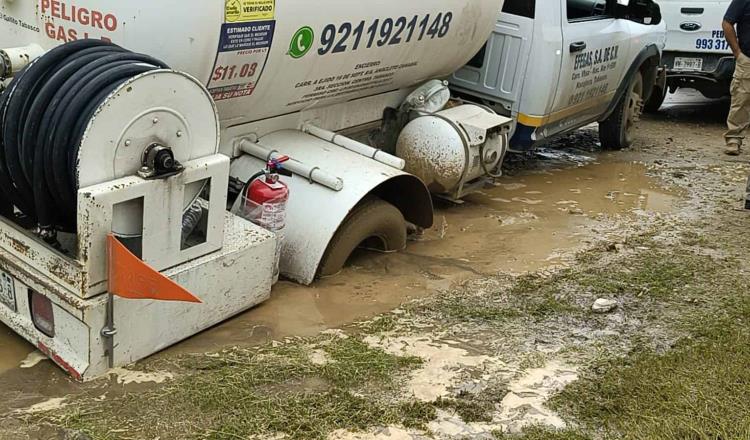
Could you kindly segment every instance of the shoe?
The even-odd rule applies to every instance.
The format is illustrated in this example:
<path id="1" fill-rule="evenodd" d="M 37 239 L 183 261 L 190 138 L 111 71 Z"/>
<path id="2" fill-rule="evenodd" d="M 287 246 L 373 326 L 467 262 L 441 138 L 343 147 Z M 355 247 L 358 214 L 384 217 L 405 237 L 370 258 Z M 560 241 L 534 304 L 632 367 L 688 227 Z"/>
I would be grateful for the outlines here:
<path id="1" fill-rule="evenodd" d="M 728 143 L 724 152 L 725 154 L 731 156 L 739 156 L 741 152 L 741 148 L 740 144 L 732 143 Z"/>

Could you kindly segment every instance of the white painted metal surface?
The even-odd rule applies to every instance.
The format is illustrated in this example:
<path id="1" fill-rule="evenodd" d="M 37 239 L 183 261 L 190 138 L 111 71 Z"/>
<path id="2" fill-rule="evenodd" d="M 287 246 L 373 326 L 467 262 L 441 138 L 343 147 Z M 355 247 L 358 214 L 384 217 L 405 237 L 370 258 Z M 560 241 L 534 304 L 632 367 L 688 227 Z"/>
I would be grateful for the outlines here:
<path id="1" fill-rule="evenodd" d="M 223 155 L 218 154 L 185 163 L 186 169 L 181 173 L 162 181 L 156 185 L 135 175 L 89 187 L 79 191 L 78 214 L 79 260 L 86 266 L 90 285 L 100 284 L 101 288 L 88 291 L 86 297 L 105 292 L 104 283 L 107 278 L 107 262 L 106 246 L 102 246 L 114 224 L 123 223 L 117 216 L 132 217 L 132 212 L 125 213 L 116 209 L 116 205 L 136 200 L 142 201 L 143 228 L 138 231 L 142 245 L 141 258 L 155 269 L 161 271 L 217 251 L 225 244 L 223 220 L 227 197 L 229 159 Z M 204 243 L 185 249 L 181 249 L 183 208 L 185 198 L 193 197 L 187 191 L 198 183 L 202 186 L 206 182 L 210 182 L 209 210 L 204 216 L 206 220 L 206 239 Z M 117 182 L 116 188 L 112 182 Z"/>
<path id="2" fill-rule="evenodd" d="M 276 246 L 275 235 L 239 217 L 225 212 L 224 218 L 225 240 L 221 250 L 167 270 L 163 273 L 201 299 L 201 304 L 155 301 L 138 301 L 115 299 L 115 322 L 117 326 L 115 361 L 117 365 L 126 365 L 143 358 L 196 334 L 269 299 L 273 280 Z"/>
<path id="3" fill-rule="evenodd" d="M 334 191 L 341 191 L 344 185 L 343 180 L 339 177 L 331 174 L 317 166 L 310 166 L 292 158 L 283 163 L 283 167 L 298 176 L 308 180 L 312 183 L 316 183 L 324 186 Z M 252 142 L 246 139 L 238 141 L 240 151 L 248 154 L 261 161 L 266 161 L 278 159 L 284 156 L 274 149 L 263 145 L 257 142 Z"/>
<path id="4" fill-rule="evenodd" d="M 87 126 L 78 153 L 78 187 L 83 188 L 129 176 L 134 176 L 142 166 L 144 150 L 152 144 L 157 143 L 171 148 L 176 160 L 182 163 L 215 154 L 219 146 L 219 125 L 213 101 L 204 88 L 197 80 L 184 73 L 166 70 L 159 70 L 145 73 L 128 80 L 118 87 L 99 107 Z M 113 231 L 122 236 L 139 236 L 142 229 L 142 213 L 134 208 L 121 209 L 122 215 L 115 219 Z M 193 202 L 203 187 L 203 181 L 186 187 L 186 197 L 179 202 L 186 208 Z"/>
<path id="5" fill-rule="evenodd" d="M 225 155 L 215 155 L 186 163 L 184 173 L 165 180 L 148 181 L 135 177 L 127 177 L 79 190 L 79 197 L 79 258 L 75 259 L 58 253 L 12 223 L 0 218 L 0 228 L 6 238 L 0 242 L 0 269 L 14 277 L 18 304 L 17 313 L 0 304 L 0 320 L 48 355 L 75 378 L 87 380 L 105 373 L 108 366 L 100 333 L 105 323 L 106 295 L 96 295 L 106 291 L 106 234 L 111 230 L 115 203 L 143 197 L 145 210 L 155 214 L 146 216 L 143 244 L 143 259 L 201 299 L 201 304 L 168 303 L 148 300 L 115 299 L 116 350 L 114 359 L 117 366 L 129 364 L 222 321 L 267 299 L 271 288 L 276 240 L 273 234 L 225 211 L 229 161 Z M 180 241 L 183 188 L 193 181 L 212 178 L 212 191 L 208 205 L 206 243 L 182 250 Z M 29 287 L 52 301 L 55 318 L 55 338 L 47 337 L 35 328 L 29 315 L 28 296 Z"/>
<path id="6" fill-rule="evenodd" d="M 299 176 L 281 179 L 289 186 L 291 196 L 287 206 L 287 225 L 282 246 L 280 268 L 283 275 L 304 284 L 310 284 L 314 279 L 321 259 L 331 239 L 352 208 L 375 189 L 392 181 L 407 191 L 411 187 L 421 187 L 423 191 L 408 202 L 413 208 L 431 212 L 432 206 L 423 184 L 413 176 L 297 130 L 281 130 L 260 138 L 261 143 L 283 154 L 293 157 L 310 166 L 330 170 L 343 179 L 343 189 L 337 192 Z M 265 166 L 264 162 L 246 154 L 232 162 L 231 174 L 245 180 Z M 423 221 L 416 218 L 409 219 L 408 209 L 406 219 L 421 225 Z"/>
<path id="7" fill-rule="evenodd" d="M 363 8 L 361 2 L 290 0 L 186 0 L 101 2 L 97 0 L 41 0 L 33 1 L 0 2 L 0 11 L 7 18 L 0 22 L 0 44 L 6 48 L 36 43 L 48 49 L 66 41 L 84 38 L 106 38 L 131 50 L 150 54 L 167 62 L 171 67 L 191 74 L 207 85 L 217 102 L 223 126 L 232 126 L 288 113 L 410 87 L 437 77 L 445 77 L 462 65 L 481 47 L 504 0 L 441 0 L 405 2 L 398 0 L 384 0 Z M 257 13 L 242 14 L 241 7 L 259 7 Z"/>
<path id="8" fill-rule="evenodd" d="M 302 131 L 318 138 L 332 143 L 353 152 L 399 170 L 403 170 L 406 164 L 403 159 L 392 155 L 380 150 L 341 135 L 334 132 L 317 127 L 309 123 L 303 125 Z"/>
<path id="9" fill-rule="evenodd" d="M 132 176 L 117 180 L 117 191 L 111 191 L 113 184 L 109 182 L 79 190 L 77 246 L 76 258 L 63 254 L 42 243 L 31 233 L 0 218 L 0 249 L 5 249 L 17 260 L 57 285 L 57 291 L 82 298 L 90 298 L 106 292 L 107 267 L 106 238 L 116 220 L 114 205 L 133 199 L 143 199 L 144 211 L 156 213 L 146 220 L 143 235 L 143 259 L 158 270 L 166 269 L 220 249 L 223 242 L 223 208 L 226 204 L 229 160 L 226 156 L 217 154 L 198 161 L 187 162 L 185 171 L 164 181 L 150 182 Z M 208 179 L 212 181 L 210 198 L 217 209 L 207 216 L 208 231 L 206 244 L 180 251 L 180 240 L 184 188 L 197 181 L 203 181 Z"/>
<path id="10" fill-rule="evenodd" d="M 731 49 L 725 39 L 721 24 L 724 16 L 732 0 L 657 0 L 666 23 L 668 32 L 667 39 L 666 51 L 682 52 L 685 57 L 702 59 L 704 54 L 714 54 L 731 55 Z"/>
<path id="11" fill-rule="evenodd" d="M 37 44 L 31 44 L 24 46 L 4 49 L 0 54 L 0 78 L 9 77 L 19 72 L 31 63 L 30 62 L 40 56 L 44 53 L 44 49 Z"/>

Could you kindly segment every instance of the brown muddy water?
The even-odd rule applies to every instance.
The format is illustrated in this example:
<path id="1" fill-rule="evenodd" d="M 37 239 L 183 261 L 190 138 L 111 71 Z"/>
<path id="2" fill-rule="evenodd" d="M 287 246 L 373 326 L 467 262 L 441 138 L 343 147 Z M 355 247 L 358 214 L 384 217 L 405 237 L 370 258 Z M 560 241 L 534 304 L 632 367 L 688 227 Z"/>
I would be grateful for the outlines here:
<path id="1" fill-rule="evenodd" d="M 614 155 L 600 154 L 596 157 L 572 156 L 550 150 L 539 154 L 535 165 L 514 170 L 495 185 L 468 197 L 462 206 L 436 201 L 436 226 L 413 239 L 405 252 L 390 254 L 359 252 L 342 274 L 307 287 L 281 281 L 274 289 L 271 301 L 163 352 L 157 356 L 215 351 L 229 346 L 254 344 L 290 336 L 309 336 L 393 309 L 408 300 L 433 294 L 455 282 L 474 277 L 502 273 L 518 273 L 566 264 L 575 251 L 597 236 L 598 219 L 615 216 L 632 216 L 635 222 L 639 213 L 666 213 L 672 211 L 679 197 L 648 176 L 644 164 L 618 161 Z M 72 384 L 47 361 L 26 370 L 19 367 L 35 349 L 0 323 L 0 384 L 15 403 L 1 402 L 0 408 L 24 407 L 20 403 L 72 390 Z"/>

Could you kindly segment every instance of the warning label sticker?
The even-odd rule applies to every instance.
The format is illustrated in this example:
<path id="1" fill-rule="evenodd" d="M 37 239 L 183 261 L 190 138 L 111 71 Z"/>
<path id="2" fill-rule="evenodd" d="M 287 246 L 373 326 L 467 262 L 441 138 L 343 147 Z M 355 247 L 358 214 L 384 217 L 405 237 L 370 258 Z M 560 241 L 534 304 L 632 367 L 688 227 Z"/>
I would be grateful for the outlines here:
<path id="1" fill-rule="evenodd" d="M 262 20 L 272 20 L 275 16 L 275 0 L 227 0 L 226 5 L 226 10 L 225 14 L 226 22 L 232 23 Z"/>
<path id="2" fill-rule="evenodd" d="M 275 20 L 240 23 L 224 23 L 222 28 L 216 62 L 208 88 L 213 97 L 217 101 L 252 95 L 265 67 L 271 47 L 275 30 Z"/>

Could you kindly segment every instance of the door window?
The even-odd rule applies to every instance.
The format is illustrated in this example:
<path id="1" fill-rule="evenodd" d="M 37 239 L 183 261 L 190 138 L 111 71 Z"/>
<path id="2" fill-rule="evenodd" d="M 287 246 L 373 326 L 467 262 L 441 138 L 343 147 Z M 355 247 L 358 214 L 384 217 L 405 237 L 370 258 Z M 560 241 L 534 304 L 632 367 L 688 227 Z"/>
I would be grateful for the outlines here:
<path id="1" fill-rule="evenodd" d="M 536 0 L 506 0 L 503 7 L 502 12 L 519 16 L 530 18 L 535 18 L 535 12 Z"/>
<path id="2" fill-rule="evenodd" d="M 567 0 L 567 17 L 569 22 L 596 20 L 597 19 L 610 18 L 612 17 L 610 3 L 605 0 Z"/>

